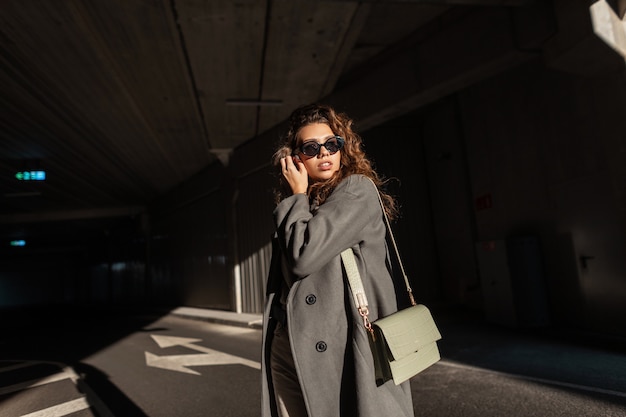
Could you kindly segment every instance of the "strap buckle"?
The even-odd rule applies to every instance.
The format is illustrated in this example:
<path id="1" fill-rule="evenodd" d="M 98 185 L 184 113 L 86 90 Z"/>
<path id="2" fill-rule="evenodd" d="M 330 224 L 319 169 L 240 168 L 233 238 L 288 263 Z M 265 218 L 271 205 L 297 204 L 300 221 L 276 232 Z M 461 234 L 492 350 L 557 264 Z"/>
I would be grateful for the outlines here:
<path id="1" fill-rule="evenodd" d="M 363 318 L 364 327 L 369 331 L 373 339 L 374 341 L 375 339 L 375 334 L 372 326 L 370 321 L 368 317 L 369 313 L 367 306 L 363 306 L 358 308 L 359 315 Z"/>

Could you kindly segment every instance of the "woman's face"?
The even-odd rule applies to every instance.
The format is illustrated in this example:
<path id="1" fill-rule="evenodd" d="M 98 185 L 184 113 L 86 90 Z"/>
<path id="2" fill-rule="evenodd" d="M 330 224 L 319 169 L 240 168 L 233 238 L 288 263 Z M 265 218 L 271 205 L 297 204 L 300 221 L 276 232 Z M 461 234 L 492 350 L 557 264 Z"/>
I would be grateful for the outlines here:
<path id="1" fill-rule="evenodd" d="M 301 146 L 309 141 L 313 141 L 319 144 L 325 144 L 328 140 L 333 138 L 335 135 L 328 125 L 323 123 L 314 123 L 302 127 L 298 133 L 297 138 L 297 154 L 305 166 L 309 177 L 314 181 L 319 181 L 326 180 L 332 177 L 340 168 L 341 151 L 337 151 L 332 155 L 325 146 L 320 146 L 319 153 L 315 156 L 308 156 L 302 153 Z"/>

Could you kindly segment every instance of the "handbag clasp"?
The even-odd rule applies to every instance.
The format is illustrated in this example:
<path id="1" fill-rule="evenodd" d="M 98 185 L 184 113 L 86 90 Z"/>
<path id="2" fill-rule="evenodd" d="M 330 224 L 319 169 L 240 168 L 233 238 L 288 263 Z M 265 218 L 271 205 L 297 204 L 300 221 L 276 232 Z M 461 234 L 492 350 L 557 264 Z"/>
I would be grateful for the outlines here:
<path id="1" fill-rule="evenodd" d="M 364 327 L 369 331 L 373 339 L 374 340 L 375 340 L 375 336 L 374 331 L 368 317 L 369 313 L 369 309 L 365 306 L 363 306 L 358 308 L 359 313 L 363 318 Z"/>

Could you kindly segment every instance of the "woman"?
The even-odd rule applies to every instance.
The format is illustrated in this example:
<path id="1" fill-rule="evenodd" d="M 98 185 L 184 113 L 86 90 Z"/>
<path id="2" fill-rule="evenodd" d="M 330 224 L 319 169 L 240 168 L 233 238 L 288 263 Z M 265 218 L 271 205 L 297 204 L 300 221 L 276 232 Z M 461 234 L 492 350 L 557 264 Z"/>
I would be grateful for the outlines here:
<path id="1" fill-rule="evenodd" d="M 274 163 L 281 171 L 274 218 L 276 227 L 264 315 L 263 338 L 263 416 L 298 417 L 382 416 L 399 417 L 414 416 L 409 381 L 397 386 L 391 381 L 377 387 L 368 335 L 348 288 L 340 256 L 343 249 L 352 248 L 369 302 L 370 321 L 398 310 L 385 238 L 386 230 L 378 192 L 383 200 L 386 212 L 392 218 L 397 214 L 394 199 L 378 188 L 383 183 L 363 151 L 361 139 L 352 129 L 352 119 L 324 105 L 312 104 L 297 109 L 292 113 L 284 143 L 274 155 Z"/>

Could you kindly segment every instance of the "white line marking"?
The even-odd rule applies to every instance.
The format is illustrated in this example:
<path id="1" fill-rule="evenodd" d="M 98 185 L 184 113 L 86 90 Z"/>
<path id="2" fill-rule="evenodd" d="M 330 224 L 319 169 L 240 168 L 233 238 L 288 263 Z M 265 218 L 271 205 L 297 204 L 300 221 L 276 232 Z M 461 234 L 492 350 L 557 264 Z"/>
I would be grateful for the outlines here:
<path id="1" fill-rule="evenodd" d="M 89 408 L 89 405 L 85 398 L 79 398 L 77 399 L 31 413 L 20 416 L 23 417 L 61 417 Z"/>
<path id="2" fill-rule="evenodd" d="M 86 401 L 97 411 L 96 415 L 100 417 L 115 417 L 114 415 L 104 402 L 104 401 L 99 398 L 96 393 L 92 390 L 90 386 L 85 383 L 82 379 L 76 380 L 76 384 L 80 391 L 84 393 L 86 397 Z"/>
<path id="3" fill-rule="evenodd" d="M 66 379 L 70 379 L 74 380 L 75 374 L 72 372 L 62 372 L 56 374 L 45 377 L 22 382 L 17 384 L 7 386 L 0 389 L 0 395 L 18 391 L 55 382 L 60 381 Z"/>
<path id="4" fill-rule="evenodd" d="M 86 396 L 61 406 L 64 407 L 71 406 L 78 406 L 80 401 L 84 401 L 88 408 L 90 406 L 97 410 L 97 415 L 103 417 L 114 417 L 113 414 L 99 397 L 95 393 L 78 375 L 73 368 L 59 362 L 43 361 L 23 361 L 18 363 L 10 365 L 4 368 L 0 369 L 0 372 L 7 370 L 16 369 L 42 364 L 55 365 L 63 371 L 54 375 L 39 379 L 35 379 L 5 387 L 0 387 L 0 395 L 7 393 L 15 392 L 46 384 L 69 379 L 79 388 L 79 392 L 83 393 Z M 35 416 L 45 417 L 70 414 L 53 414 L 59 412 L 63 412 L 64 408 L 58 409 L 52 406 L 50 409 L 42 410 L 26 415 L 30 417 Z M 38 414 L 47 410 L 52 414 Z M 82 408 L 76 410 L 70 411 L 70 413 L 84 409 Z M 0 363 L 5 362 L 16 362 L 14 361 L 0 361 Z"/>

